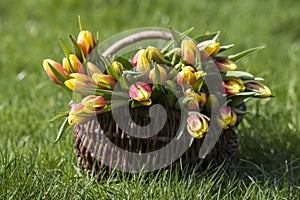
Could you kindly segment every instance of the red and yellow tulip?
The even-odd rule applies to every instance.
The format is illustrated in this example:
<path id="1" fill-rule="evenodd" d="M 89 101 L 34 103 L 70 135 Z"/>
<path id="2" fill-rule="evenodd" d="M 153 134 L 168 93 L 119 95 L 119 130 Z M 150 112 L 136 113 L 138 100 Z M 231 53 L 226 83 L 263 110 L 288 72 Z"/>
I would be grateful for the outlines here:
<path id="1" fill-rule="evenodd" d="M 80 47 L 81 48 L 83 53 L 86 58 L 90 52 L 95 48 L 96 44 L 95 40 L 91 32 L 89 31 L 83 30 L 82 32 L 81 30 L 77 38 L 77 42 Z"/>
<path id="2" fill-rule="evenodd" d="M 155 77 L 157 72 L 158 75 L 159 73 L 159 83 L 162 84 L 167 80 L 168 76 L 166 69 L 162 66 L 158 64 L 157 64 L 155 68 L 154 66 L 154 68 L 150 70 L 149 75 L 149 80 L 150 80 L 154 83 L 157 78 L 158 77 Z M 155 71 L 158 70 L 158 72 Z"/>
<path id="3" fill-rule="evenodd" d="M 191 40 L 184 39 L 181 43 L 181 55 L 184 61 L 188 62 L 190 64 L 194 65 L 196 61 L 196 55 L 198 52 L 198 50 L 195 43 Z"/>
<path id="4" fill-rule="evenodd" d="M 232 60 L 225 58 L 219 58 L 221 59 L 216 59 L 215 62 L 216 65 L 220 72 L 221 71 L 233 71 L 237 70 L 237 66 Z"/>
<path id="5" fill-rule="evenodd" d="M 207 131 L 208 133 L 209 128 L 207 120 L 202 116 L 200 116 L 196 114 L 190 114 L 187 119 L 187 130 L 190 135 L 195 138 L 202 138 Z"/>
<path id="6" fill-rule="evenodd" d="M 71 54 L 67 57 L 69 58 L 64 58 L 63 61 L 63 66 L 65 70 L 66 70 L 70 73 L 76 73 L 81 71 L 82 73 L 84 70 L 82 66 L 82 63 L 81 62 L 76 55 L 72 54 Z"/>
<path id="7" fill-rule="evenodd" d="M 249 81 L 245 82 L 245 87 L 249 90 L 257 92 L 255 96 L 258 97 L 264 98 L 269 97 L 272 95 L 271 90 L 265 85 L 259 82 L 255 81 Z"/>
<path id="8" fill-rule="evenodd" d="M 223 129 L 227 129 L 231 126 L 234 126 L 236 124 L 237 120 L 237 115 L 232 111 L 230 106 L 226 106 L 224 107 L 223 107 L 219 110 L 218 121 L 221 127 L 225 128 Z"/>
<path id="9" fill-rule="evenodd" d="M 105 89 L 113 89 L 116 84 L 116 80 L 112 77 L 114 76 L 104 74 L 102 73 L 95 73 L 92 75 L 92 79 L 97 83 L 100 88 Z"/>
<path id="10" fill-rule="evenodd" d="M 70 78 L 69 76 L 64 70 L 63 66 L 55 61 L 50 59 L 46 59 L 44 60 L 43 61 L 43 67 L 49 78 L 49 79 L 57 84 L 62 85 L 64 85 L 64 82 Z"/>
<path id="11" fill-rule="evenodd" d="M 81 103 L 77 103 L 79 104 L 72 104 L 70 105 L 71 109 L 70 109 L 68 118 L 68 122 L 70 125 L 79 124 L 83 124 L 87 122 L 90 118 L 90 115 L 88 115 L 85 113 L 84 112 L 84 105 Z"/>
<path id="12" fill-rule="evenodd" d="M 83 111 L 88 114 L 95 114 L 102 110 L 106 105 L 105 99 L 101 96 L 91 95 L 89 95 L 84 98 L 83 98 L 81 103 L 84 105 Z"/>
<path id="13" fill-rule="evenodd" d="M 202 50 L 202 55 L 206 57 L 206 56 L 215 57 L 219 51 L 220 49 L 220 44 L 217 42 L 213 40 L 209 40 L 202 42 L 197 45 L 198 49 L 200 49 L 201 52 Z"/>
<path id="14" fill-rule="evenodd" d="M 224 84 L 223 84 L 226 94 L 232 95 L 237 94 L 244 91 L 246 87 L 244 86 L 243 81 L 239 78 L 234 78 L 227 81 L 224 81 Z"/>
<path id="15" fill-rule="evenodd" d="M 151 105 L 152 101 L 151 99 L 152 91 L 151 87 L 146 83 L 142 82 L 137 82 L 133 84 L 129 87 L 129 96 L 134 100 L 138 101 L 140 104 L 148 106 L 149 105 Z"/>
<path id="16" fill-rule="evenodd" d="M 178 73 L 176 79 L 177 79 L 177 83 L 181 86 L 185 87 L 189 87 L 193 85 L 196 81 L 197 80 L 196 77 L 194 68 L 189 66 L 182 66 L 182 70 Z"/>

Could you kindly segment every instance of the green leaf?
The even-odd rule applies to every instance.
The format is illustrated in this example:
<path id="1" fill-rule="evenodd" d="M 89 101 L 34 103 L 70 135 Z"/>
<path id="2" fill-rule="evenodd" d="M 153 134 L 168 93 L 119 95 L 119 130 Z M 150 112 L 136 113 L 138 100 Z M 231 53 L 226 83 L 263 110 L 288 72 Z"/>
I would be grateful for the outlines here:
<path id="1" fill-rule="evenodd" d="M 114 79 L 118 81 L 120 78 L 120 77 L 116 71 L 115 71 L 111 65 L 110 65 L 108 66 L 107 67 L 107 73 L 113 77 Z"/>
<path id="2" fill-rule="evenodd" d="M 223 80 L 228 80 L 234 78 L 241 78 L 243 80 L 254 80 L 254 76 L 251 74 L 247 72 L 243 71 L 226 71 L 228 72 L 223 72 L 222 71 L 221 76 Z"/>
<path id="3" fill-rule="evenodd" d="M 131 63 L 128 61 L 128 59 L 122 57 L 118 57 L 114 60 L 120 62 L 123 66 L 125 69 L 130 70 L 133 68 Z"/>
<path id="4" fill-rule="evenodd" d="M 200 92 L 201 89 L 204 82 L 204 78 L 202 77 L 200 78 L 196 81 L 192 87 L 193 89 L 196 93 Z"/>
<path id="5" fill-rule="evenodd" d="M 170 31 L 173 37 L 174 44 L 174 48 L 182 46 L 181 45 L 181 41 L 182 39 L 179 33 L 176 31 L 170 28 Z"/>
<path id="6" fill-rule="evenodd" d="M 178 140 L 179 140 L 182 135 L 183 134 L 186 127 L 186 121 L 188 117 L 188 111 L 187 113 L 186 110 L 187 109 L 183 109 L 181 110 L 186 112 L 182 112 L 184 113 L 182 115 L 182 120 L 180 120 L 184 123 L 180 123 L 181 125 L 178 131 L 177 141 Z"/>
<path id="7" fill-rule="evenodd" d="M 237 96 L 233 97 L 229 103 L 228 104 L 232 107 L 237 107 L 243 104 L 244 103 L 245 103 L 249 100 L 253 98 L 254 95 L 253 94 L 251 95 Z"/>
<path id="8" fill-rule="evenodd" d="M 191 137 L 189 145 L 189 147 L 191 147 L 195 138 L 193 137 Z"/>
<path id="9" fill-rule="evenodd" d="M 60 43 L 62 48 L 64 52 L 66 57 L 68 57 L 71 53 L 70 49 L 69 48 L 65 43 L 62 38 L 59 38 Z"/>
<path id="10" fill-rule="evenodd" d="M 60 128 L 57 136 L 54 142 L 55 143 L 60 139 L 65 130 L 69 127 L 68 118 L 66 117 Z"/>
<path id="11" fill-rule="evenodd" d="M 265 46 L 259 46 L 261 47 L 257 47 L 249 49 L 233 55 L 228 56 L 228 58 L 232 60 L 233 61 L 237 61 L 246 56 L 252 53 L 256 52 L 265 48 Z"/>
<path id="12" fill-rule="evenodd" d="M 244 111 L 239 109 L 236 107 L 232 107 L 232 111 L 238 115 L 244 115 L 250 112 L 247 111 Z"/>
<path id="13" fill-rule="evenodd" d="M 198 43 L 200 43 L 207 40 L 217 40 L 218 37 L 220 33 L 220 31 L 216 31 L 218 32 L 208 33 L 210 34 L 201 35 L 194 37 L 193 40 Z"/>
<path id="14" fill-rule="evenodd" d="M 220 49 L 218 53 L 225 51 L 235 46 L 233 45 L 235 44 L 231 44 L 229 45 L 221 46 Z"/>
<path id="15" fill-rule="evenodd" d="M 156 64 L 154 66 L 154 82 L 155 84 L 159 84 L 160 82 L 161 77 L 160 76 L 160 72 Z"/>
<path id="16" fill-rule="evenodd" d="M 69 115 L 69 111 L 64 111 L 66 112 L 61 112 L 49 120 L 49 122 L 53 122 L 61 118 L 66 117 Z"/>
<path id="17" fill-rule="evenodd" d="M 69 35 L 70 38 L 74 49 L 76 55 L 81 62 L 85 61 L 84 60 L 83 57 L 84 59 L 83 53 L 75 38 L 73 37 L 75 36 Z"/>
<path id="18" fill-rule="evenodd" d="M 54 74 L 60 81 L 64 82 L 69 79 L 66 78 L 68 77 L 66 77 L 57 70 L 54 66 L 49 63 L 48 62 L 49 67 L 50 67 Z"/>

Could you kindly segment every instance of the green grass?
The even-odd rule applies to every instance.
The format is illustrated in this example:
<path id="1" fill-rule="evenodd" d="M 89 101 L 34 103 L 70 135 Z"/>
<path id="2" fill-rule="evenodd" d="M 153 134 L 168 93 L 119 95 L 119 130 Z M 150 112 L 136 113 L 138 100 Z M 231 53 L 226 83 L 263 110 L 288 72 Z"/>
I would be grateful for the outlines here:
<path id="1" fill-rule="evenodd" d="M 46 1 L 36 0 L 20 1 L 12 0 L 10 2 L 0 1 L 0 142 L 0 199 L 146 199 L 296 199 L 300 198 L 300 163 L 299 104 L 300 48 L 300 2 L 291 0 L 283 1 L 279 0 L 267 1 L 250 0 L 244 1 L 207 1 L 178 0 L 168 1 L 120 1 L 116 0 L 91 2 L 74 0 L 58 1 Z M 41 61 L 45 58 L 52 58 L 59 61 L 64 57 L 59 45 L 58 36 L 66 39 L 69 33 L 78 34 L 77 15 L 82 18 L 85 27 L 93 32 L 99 31 L 101 41 L 112 35 L 132 28 L 156 26 L 166 28 L 170 25 L 181 32 L 193 26 L 194 33 L 221 30 L 221 41 L 225 44 L 236 43 L 233 52 L 256 46 L 266 45 L 266 49 L 257 54 L 252 55 L 238 63 L 240 68 L 265 78 L 265 83 L 269 85 L 276 97 L 269 102 L 253 101 L 248 104 L 250 113 L 239 128 L 240 149 L 237 158 L 237 172 L 229 176 L 220 169 L 219 172 L 198 174 L 192 173 L 181 178 L 169 171 L 162 171 L 158 175 L 122 177 L 117 174 L 99 183 L 89 177 L 78 168 L 73 147 L 73 137 L 70 130 L 57 144 L 53 144 L 60 123 L 49 124 L 48 120 L 60 111 L 65 110 L 70 99 L 67 94 L 49 81 L 41 67 Z"/>

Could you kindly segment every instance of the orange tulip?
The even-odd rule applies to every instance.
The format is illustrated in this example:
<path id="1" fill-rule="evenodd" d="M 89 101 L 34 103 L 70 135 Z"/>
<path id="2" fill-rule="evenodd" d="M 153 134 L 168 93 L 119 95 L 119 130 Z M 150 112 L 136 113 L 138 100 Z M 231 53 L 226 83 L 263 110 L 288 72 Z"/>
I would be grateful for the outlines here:
<path id="1" fill-rule="evenodd" d="M 91 32 L 89 31 L 80 31 L 80 32 L 77 38 L 77 42 L 80 47 L 82 50 L 86 58 L 90 52 L 95 48 L 96 44 L 95 40 Z"/>
<path id="2" fill-rule="evenodd" d="M 43 67 L 51 81 L 55 82 L 55 83 L 60 85 L 64 85 L 64 81 L 68 80 L 69 78 L 68 74 L 64 71 L 63 66 L 55 61 L 54 61 L 50 59 L 46 59 L 44 60 L 43 61 Z"/>

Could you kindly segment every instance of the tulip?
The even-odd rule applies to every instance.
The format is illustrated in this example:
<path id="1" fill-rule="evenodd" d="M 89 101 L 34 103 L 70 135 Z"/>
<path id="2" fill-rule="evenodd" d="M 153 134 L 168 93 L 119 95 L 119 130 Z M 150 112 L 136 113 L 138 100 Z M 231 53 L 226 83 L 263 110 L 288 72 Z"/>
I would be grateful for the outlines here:
<path id="1" fill-rule="evenodd" d="M 71 90 L 82 94 L 83 94 L 87 93 L 82 90 L 81 92 L 80 89 L 95 89 L 97 85 L 96 84 L 93 80 L 93 79 L 88 76 L 84 74 L 78 73 L 73 73 L 69 75 L 73 78 L 64 82 L 65 86 Z"/>
<path id="2" fill-rule="evenodd" d="M 141 50 L 140 50 L 137 60 L 136 70 L 137 72 L 148 71 L 150 70 L 150 63 L 148 59 L 146 53 L 147 55 L 147 51 L 143 49 Z"/>
<path id="3" fill-rule="evenodd" d="M 196 81 L 196 77 L 194 68 L 193 68 L 189 66 L 183 66 L 182 69 L 177 75 L 176 80 L 177 78 L 177 83 L 181 86 L 185 87 L 192 86 Z"/>
<path id="4" fill-rule="evenodd" d="M 131 62 L 133 67 L 136 67 L 138 62 L 138 60 L 140 53 L 144 51 L 143 49 L 142 49 L 138 51 L 134 56 Z"/>
<path id="5" fill-rule="evenodd" d="M 209 56 L 214 57 L 216 56 L 220 49 L 220 44 L 217 42 L 213 40 L 209 40 L 202 42 L 197 45 L 198 49 L 201 51 L 205 50 L 204 51 L 204 54 L 207 54 Z"/>
<path id="6" fill-rule="evenodd" d="M 95 73 L 92 75 L 92 79 L 97 83 L 100 88 L 105 89 L 113 89 L 116 84 L 116 80 L 112 77 L 114 76 L 104 74 L 102 73 Z"/>
<path id="7" fill-rule="evenodd" d="M 154 83 L 157 78 L 158 77 L 155 77 L 157 72 L 158 74 L 159 72 L 159 83 L 162 84 L 167 80 L 168 76 L 166 69 L 160 65 L 157 64 L 155 68 L 154 66 L 154 68 L 150 70 L 149 75 L 149 79 Z M 155 71 L 158 70 L 158 72 Z"/>
<path id="8" fill-rule="evenodd" d="M 83 124 L 87 122 L 90 118 L 90 116 L 85 113 L 84 112 L 84 105 L 81 103 L 77 104 L 73 104 L 69 105 L 71 106 L 70 112 L 69 110 L 68 122 L 70 125 L 79 124 Z"/>
<path id="9" fill-rule="evenodd" d="M 203 71 L 197 71 L 194 73 L 197 80 L 200 78 L 204 77 L 206 73 Z"/>
<path id="10" fill-rule="evenodd" d="M 191 110 L 199 110 L 199 108 L 203 108 L 205 105 L 207 101 L 207 96 L 206 94 L 202 92 L 198 93 L 194 92 L 191 88 L 189 88 L 184 92 L 184 96 L 192 98 L 188 103 L 188 109 Z"/>
<path id="11" fill-rule="evenodd" d="M 67 57 L 69 58 L 64 58 L 63 61 L 63 65 L 64 69 L 65 69 L 70 73 L 76 73 L 80 71 L 83 71 L 82 63 L 81 62 L 76 55 L 72 54 L 71 54 Z"/>
<path id="12" fill-rule="evenodd" d="M 187 119 L 187 130 L 192 137 L 197 138 L 202 138 L 207 131 L 208 133 L 208 123 L 206 119 L 202 116 L 200 116 L 196 114 L 190 114 Z"/>
<path id="13" fill-rule="evenodd" d="M 184 39 L 181 43 L 181 55 L 184 61 L 188 62 L 190 64 L 194 65 L 196 61 L 196 55 L 198 52 L 197 48 L 195 44 L 192 40 L 188 40 Z"/>
<path id="14" fill-rule="evenodd" d="M 81 103 L 84 105 L 83 111 L 88 114 L 95 114 L 100 111 L 104 108 L 106 104 L 105 99 L 101 96 L 89 95 L 84 98 L 83 98 Z"/>
<path id="15" fill-rule="evenodd" d="M 219 114 L 217 119 L 221 127 L 225 128 L 223 129 L 228 129 L 230 125 L 231 126 L 234 126 L 236 124 L 237 120 L 237 115 L 230 109 L 232 108 L 228 106 L 224 106 L 226 107 L 222 107 L 219 111 Z"/>
<path id="16" fill-rule="evenodd" d="M 146 50 L 147 52 L 147 57 L 149 61 L 152 61 L 153 60 L 158 63 L 164 63 L 162 62 L 166 59 L 164 59 L 164 55 L 162 53 L 159 49 L 155 47 L 149 46 L 149 48 L 148 46 Z"/>
<path id="17" fill-rule="evenodd" d="M 96 65 L 91 62 L 87 62 L 86 67 L 86 69 L 88 76 L 93 77 L 91 76 L 95 73 L 101 73 L 101 71 Z"/>
<path id="18" fill-rule="evenodd" d="M 113 70 L 120 76 L 121 76 L 124 70 L 124 68 L 122 64 L 123 63 L 117 62 L 119 61 L 114 61 L 111 65 Z"/>
<path id="19" fill-rule="evenodd" d="M 152 101 L 150 97 L 151 97 L 152 93 L 151 87 L 146 83 L 142 82 L 136 82 L 136 83 L 131 85 L 129 88 L 129 96 L 134 100 L 138 101 L 140 104 L 145 105 L 151 105 Z"/>
<path id="20" fill-rule="evenodd" d="M 95 48 L 96 44 L 95 40 L 91 32 L 89 31 L 80 31 L 80 32 L 77 38 L 77 42 L 79 46 L 82 50 L 86 58 L 90 52 Z"/>
<path id="21" fill-rule="evenodd" d="M 47 59 L 43 60 L 43 67 L 51 81 L 55 82 L 55 83 L 60 85 L 64 85 L 64 81 L 65 81 L 70 78 L 69 77 L 68 74 L 64 71 L 63 66 L 55 61 L 54 61 L 50 59 Z"/>
<path id="22" fill-rule="evenodd" d="M 251 90 L 257 92 L 255 96 L 258 97 L 264 98 L 269 97 L 272 95 L 271 90 L 265 85 L 261 83 L 254 81 L 247 81 L 245 84 L 246 89 Z"/>
<path id="23" fill-rule="evenodd" d="M 245 87 L 242 80 L 239 78 L 234 78 L 228 81 L 224 81 L 224 85 L 223 83 L 225 90 L 226 94 L 232 95 L 237 94 L 245 90 Z"/>
<path id="24" fill-rule="evenodd" d="M 237 70 L 237 65 L 231 60 L 226 58 L 222 58 L 220 59 L 216 59 L 215 62 L 216 65 L 220 72 L 221 71 L 233 71 Z"/>

